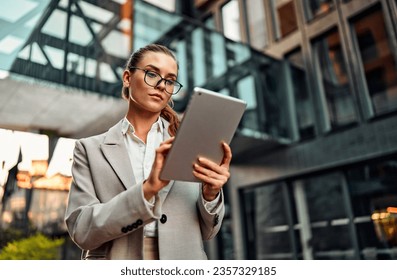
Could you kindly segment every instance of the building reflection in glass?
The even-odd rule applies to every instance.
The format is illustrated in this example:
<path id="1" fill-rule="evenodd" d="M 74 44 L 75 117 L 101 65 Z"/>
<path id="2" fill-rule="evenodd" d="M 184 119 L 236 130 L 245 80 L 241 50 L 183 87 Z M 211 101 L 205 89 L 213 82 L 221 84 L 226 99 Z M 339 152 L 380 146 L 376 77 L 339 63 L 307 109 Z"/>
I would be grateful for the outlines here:
<path id="1" fill-rule="evenodd" d="M 391 46 L 391 39 L 387 33 L 385 22 L 381 7 L 379 7 L 363 15 L 353 22 L 353 29 L 356 35 L 356 42 L 358 46 L 362 65 L 362 70 L 365 76 L 368 93 L 372 101 L 372 105 L 376 115 L 389 112 L 397 108 L 397 74 L 396 61 Z"/>
<path id="2" fill-rule="evenodd" d="M 325 95 L 330 122 L 333 128 L 351 124 L 357 120 L 356 111 L 353 96 L 351 91 L 348 77 L 346 71 L 346 67 L 345 60 L 341 46 L 340 36 L 338 30 L 333 30 L 325 36 L 324 36 L 315 40 L 313 47 L 318 75 L 319 80 L 322 81 L 321 88 Z"/>
<path id="3" fill-rule="evenodd" d="M 376 234 L 380 242 L 384 243 L 390 246 L 397 246 L 397 207 L 389 207 L 379 211 L 375 211 L 371 216 L 375 229 Z"/>
<path id="4" fill-rule="evenodd" d="M 50 235 L 61 235 L 66 233 L 66 227 L 64 223 L 64 214 L 71 182 L 72 181 L 71 172 L 72 155 L 75 139 L 59 138 L 49 164 L 48 161 L 48 136 L 26 133 L 13 132 L 7 131 L 8 135 L 13 137 L 15 145 L 19 147 L 18 149 L 10 149 L 6 146 L 2 146 L 2 154 L 5 159 L 16 158 L 8 153 L 8 157 L 6 157 L 6 150 L 11 150 L 17 154 L 21 152 L 22 156 L 19 162 L 14 162 L 13 166 L 3 159 L 7 164 L 8 168 L 16 170 L 15 174 L 15 178 L 9 177 L 5 185 L 4 190 L 5 195 L 1 201 L 1 213 L 0 224 L 2 228 L 13 227 L 27 230 L 28 224 L 32 225 L 34 229 Z"/>

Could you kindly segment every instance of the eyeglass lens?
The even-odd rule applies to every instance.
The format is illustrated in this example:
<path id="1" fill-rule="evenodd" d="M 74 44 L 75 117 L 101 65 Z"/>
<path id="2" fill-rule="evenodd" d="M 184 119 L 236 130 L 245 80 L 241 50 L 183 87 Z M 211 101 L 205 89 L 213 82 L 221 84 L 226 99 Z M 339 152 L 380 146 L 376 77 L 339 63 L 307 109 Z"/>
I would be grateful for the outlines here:
<path id="1" fill-rule="evenodd" d="M 181 86 L 180 82 L 165 79 L 163 78 L 157 73 L 150 71 L 145 71 L 145 82 L 149 85 L 155 87 L 157 87 L 164 79 L 165 89 L 169 94 L 175 94 L 180 90 Z"/>

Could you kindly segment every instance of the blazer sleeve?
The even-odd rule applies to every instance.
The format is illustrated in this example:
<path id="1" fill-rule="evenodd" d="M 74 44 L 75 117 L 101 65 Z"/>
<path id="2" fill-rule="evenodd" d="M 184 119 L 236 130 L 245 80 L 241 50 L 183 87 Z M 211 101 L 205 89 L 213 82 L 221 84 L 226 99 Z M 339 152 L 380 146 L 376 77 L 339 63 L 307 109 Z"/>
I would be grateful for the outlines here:
<path id="1" fill-rule="evenodd" d="M 98 186 L 96 186 L 92 177 L 93 175 L 87 155 L 86 148 L 79 139 L 75 145 L 74 158 L 72 169 L 73 180 L 71 185 L 65 217 L 67 228 L 72 239 L 80 248 L 87 250 L 92 250 L 102 245 L 107 242 L 131 233 L 137 230 L 141 230 L 144 225 L 156 219 L 159 219 L 161 215 L 161 206 L 159 197 L 156 197 L 156 202 L 152 211 L 145 202 L 142 190 L 142 182 L 134 185 L 122 191 L 105 202 L 98 199 Z M 106 186 L 100 186 L 101 189 L 106 188 Z M 107 189 L 112 188 L 109 185 Z"/>
<path id="2" fill-rule="evenodd" d="M 214 211 L 210 212 L 207 210 L 204 204 L 202 194 L 202 188 L 200 185 L 200 193 L 199 197 L 197 201 L 197 205 L 200 215 L 200 226 L 202 234 L 204 240 L 209 240 L 216 236 L 219 231 L 221 227 L 225 212 L 223 189 L 222 191 L 221 189 L 219 202 Z"/>

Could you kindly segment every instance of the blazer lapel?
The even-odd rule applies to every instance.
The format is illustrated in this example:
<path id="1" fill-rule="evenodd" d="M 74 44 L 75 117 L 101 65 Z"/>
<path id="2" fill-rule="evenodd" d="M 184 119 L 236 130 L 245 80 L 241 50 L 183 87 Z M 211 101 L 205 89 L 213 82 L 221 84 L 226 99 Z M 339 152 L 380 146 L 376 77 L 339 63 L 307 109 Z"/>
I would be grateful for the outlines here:
<path id="1" fill-rule="evenodd" d="M 131 164 L 126 146 L 124 142 L 121 125 L 121 121 L 111 128 L 109 130 L 106 134 L 104 141 L 101 145 L 101 149 L 105 157 L 119 178 L 126 188 L 131 187 L 135 182 Z"/>
<path id="2" fill-rule="evenodd" d="M 130 187 L 136 183 L 133 173 L 132 168 L 125 143 L 123 137 L 121 125 L 122 121 L 111 128 L 109 130 L 106 134 L 104 142 L 101 145 L 101 149 L 105 157 L 121 181 L 124 185 L 126 189 Z M 164 202 L 174 183 L 173 179 L 169 184 L 162 189 L 159 193 L 160 198 L 162 202 Z M 161 118 L 164 126 L 163 135 L 163 139 L 166 140 L 171 137 L 168 132 L 169 122 Z"/>

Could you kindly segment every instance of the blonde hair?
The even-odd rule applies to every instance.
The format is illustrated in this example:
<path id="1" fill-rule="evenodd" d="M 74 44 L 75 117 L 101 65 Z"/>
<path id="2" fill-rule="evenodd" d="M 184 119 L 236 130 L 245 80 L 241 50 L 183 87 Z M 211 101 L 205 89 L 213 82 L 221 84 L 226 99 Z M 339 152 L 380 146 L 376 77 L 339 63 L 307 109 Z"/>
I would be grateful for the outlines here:
<path id="1" fill-rule="evenodd" d="M 139 49 L 133 53 L 132 53 L 125 66 L 125 70 L 134 71 L 136 70 L 132 68 L 137 66 L 147 52 L 160 52 L 166 54 L 170 56 L 174 59 L 177 64 L 179 70 L 179 66 L 176 58 L 172 51 L 166 47 L 162 45 L 156 44 L 151 44 L 146 46 Z M 168 131 L 171 136 L 175 136 L 177 130 L 180 124 L 180 120 L 176 112 L 172 108 L 170 104 L 169 103 L 161 112 L 160 116 L 162 117 L 170 123 Z M 122 91 L 122 97 L 127 100 L 129 99 L 129 92 L 128 87 L 123 86 Z"/>

